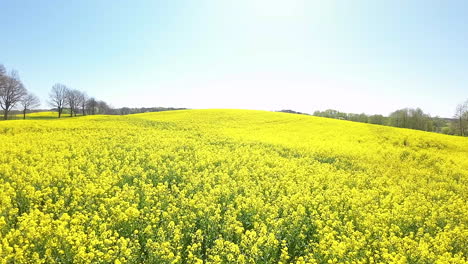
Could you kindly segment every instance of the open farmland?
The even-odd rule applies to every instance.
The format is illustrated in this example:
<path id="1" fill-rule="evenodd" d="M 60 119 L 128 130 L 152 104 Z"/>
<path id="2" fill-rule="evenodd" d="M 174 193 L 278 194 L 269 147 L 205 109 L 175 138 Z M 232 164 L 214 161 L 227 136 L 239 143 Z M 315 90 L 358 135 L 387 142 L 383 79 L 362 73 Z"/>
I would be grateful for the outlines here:
<path id="1" fill-rule="evenodd" d="M 418 131 L 300 115 L 259 111 L 229 110 L 187 110 L 119 116 L 92 116 L 62 119 L 4 121 L 0 126 L 0 263 L 320 263 L 466 263 L 468 254 L 468 139 Z"/>

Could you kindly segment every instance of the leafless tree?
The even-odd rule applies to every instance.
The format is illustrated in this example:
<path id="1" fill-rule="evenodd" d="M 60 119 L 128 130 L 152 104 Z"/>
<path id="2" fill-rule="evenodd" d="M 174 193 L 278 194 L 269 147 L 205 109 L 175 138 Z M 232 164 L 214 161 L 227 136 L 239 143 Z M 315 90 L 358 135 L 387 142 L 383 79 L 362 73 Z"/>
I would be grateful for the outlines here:
<path id="1" fill-rule="evenodd" d="M 80 105 L 80 101 L 81 93 L 79 90 L 73 89 L 69 89 L 66 94 L 66 103 L 67 105 L 70 109 L 70 116 L 75 116 L 77 115 L 77 111 Z"/>
<path id="2" fill-rule="evenodd" d="M 5 67 L 1 64 L 0 65 L 0 97 L 3 93 L 3 87 L 7 85 L 6 84 L 7 76 Z"/>
<path id="3" fill-rule="evenodd" d="M 78 107 L 80 107 L 82 112 L 83 117 L 85 114 L 86 116 L 86 105 L 88 98 L 85 92 L 80 92 L 78 96 Z"/>
<path id="4" fill-rule="evenodd" d="M 457 106 L 456 108 L 454 117 L 457 119 L 457 127 L 460 136 L 465 136 L 467 128 L 468 122 L 468 100 L 465 101 L 465 102 L 458 105 Z"/>
<path id="5" fill-rule="evenodd" d="M 49 95 L 50 102 L 48 103 L 53 107 L 57 108 L 58 112 L 58 118 L 60 118 L 62 114 L 66 99 L 66 95 L 69 89 L 64 85 L 59 83 L 55 83 L 57 84 L 53 85 L 52 89 Z"/>
<path id="6" fill-rule="evenodd" d="M 25 119 L 26 114 L 27 110 L 31 110 L 31 109 L 39 106 L 40 105 L 40 101 L 38 97 L 31 93 L 27 93 L 20 101 L 20 103 L 22 107 L 23 115 L 23 119 Z"/>
<path id="7" fill-rule="evenodd" d="M 92 97 L 88 99 L 86 103 L 86 106 L 88 114 L 93 115 L 95 115 L 97 106 L 97 102 L 95 98 L 93 97 Z"/>
<path id="8" fill-rule="evenodd" d="M 99 101 L 97 102 L 98 112 L 100 114 L 107 114 L 111 108 L 105 101 Z"/>
<path id="9" fill-rule="evenodd" d="M 16 105 L 22 98 L 26 94 L 26 90 L 20 79 L 18 73 L 15 71 L 13 71 L 9 74 L 7 74 L 5 68 L 1 65 L 0 74 L 0 106 L 4 112 L 4 119 L 7 120 L 9 111 L 16 106 Z"/>

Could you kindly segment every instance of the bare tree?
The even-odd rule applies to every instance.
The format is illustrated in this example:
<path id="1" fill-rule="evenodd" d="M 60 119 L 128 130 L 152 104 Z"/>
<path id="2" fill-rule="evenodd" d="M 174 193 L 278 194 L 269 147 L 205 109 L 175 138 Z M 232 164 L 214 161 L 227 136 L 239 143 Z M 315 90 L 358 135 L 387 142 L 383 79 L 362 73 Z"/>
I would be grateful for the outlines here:
<path id="1" fill-rule="evenodd" d="M 105 101 L 99 101 L 97 102 L 98 112 L 100 114 L 105 114 L 109 113 L 109 112 L 111 108 Z"/>
<path id="2" fill-rule="evenodd" d="M 74 116 L 73 115 L 74 110 L 76 105 L 76 97 L 74 91 L 75 90 L 69 89 L 66 91 L 65 98 L 65 104 L 70 110 L 70 117 Z"/>
<path id="3" fill-rule="evenodd" d="M 4 88 L 6 85 L 7 75 L 5 67 L 1 64 L 0 65 L 0 97 L 3 93 Z"/>
<path id="4" fill-rule="evenodd" d="M 468 124 L 468 100 L 463 103 L 459 104 L 456 108 L 454 117 L 457 119 L 457 127 L 460 136 L 465 136 L 466 132 L 466 127 Z"/>
<path id="5" fill-rule="evenodd" d="M 25 119 L 26 114 L 27 110 L 29 110 L 40 105 L 40 101 L 38 97 L 31 93 L 27 93 L 20 101 L 20 103 L 22 107 L 23 115 L 23 119 Z"/>
<path id="6" fill-rule="evenodd" d="M 93 115 L 95 115 L 96 111 L 97 103 L 96 99 L 93 97 L 92 97 L 88 99 L 86 103 L 87 110 L 88 114 Z"/>
<path id="7" fill-rule="evenodd" d="M 82 112 L 83 117 L 85 114 L 86 116 L 86 102 L 87 104 L 88 97 L 85 92 L 80 92 L 78 98 L 78 107 L 80 107 Z"/>
<path id="8" fill-rule="evenodd" d="M 0 70 L 0 106 L 4 112 L 4 119 L 7 120 L 9 111 L 16 106 L 16 105 L 22 98 L 26 94 L 26 90 L 24 86 L 20 80 L 18 73 L 16 71 L 12 71 L 10 74 L 7 74 L 5 68 L 2 66 Z"/>
<path id="9" fill-rule="evenodd" d="M 69 90 L 65 85 L 58 83 L 57 83 L 52 86 L 52 89 L 49 95 L 50 100 L 49 104 L 54 107 L 57 108 L 58 112 L 58 118 L 60 118 L 62 114 L 63 109 L 65 105 L 66 95 L 68 90 Z"/>
<path id="10" fill-rule="evenodd" d="M 72 90 L 68 90 L 66 94 L 66 103 L 70 110 L 70 116 L 75 116 L 77 115 L 77 111 L 80 105 L 80 101 L 81 93 L 80 91 L 75 89 L 70 89 Z"/>

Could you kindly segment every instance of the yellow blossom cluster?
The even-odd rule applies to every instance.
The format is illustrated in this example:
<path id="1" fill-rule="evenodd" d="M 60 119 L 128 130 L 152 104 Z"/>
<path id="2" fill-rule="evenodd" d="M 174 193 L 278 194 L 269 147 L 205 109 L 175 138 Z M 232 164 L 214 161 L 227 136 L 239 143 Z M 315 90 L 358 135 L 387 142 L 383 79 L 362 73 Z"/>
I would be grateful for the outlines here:
<path id="1" fill-rule="evenodd" d="M 238 110 L 185 110 L 122 116 L 89 116 L 76 118 L 45 120 L 16 120 L 0 122 L 0 263 L 466 263 L 468 255 L 468 139 L 424 132 L 293 114 Z"/>

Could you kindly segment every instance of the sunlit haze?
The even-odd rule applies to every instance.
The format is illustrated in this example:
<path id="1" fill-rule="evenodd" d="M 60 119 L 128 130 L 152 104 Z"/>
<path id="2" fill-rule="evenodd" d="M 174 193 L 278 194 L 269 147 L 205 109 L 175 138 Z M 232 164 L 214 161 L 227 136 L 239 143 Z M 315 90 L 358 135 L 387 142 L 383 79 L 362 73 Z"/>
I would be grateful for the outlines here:
<path id="1" fill-rule="evenodd" d="M 346 112 L 388 115 L 391 111 L 405 107 L 419 107 L 432 115 L 452 117 L 456 105 L 468 97 L 468 1 L 329 1 L 257 0 L 223 1 L 25 1 L 2 0 L 0 4 L 1 20 L 0 63 L 11 69 L 17 69 L 27 89 L 39 96 L 46 108 L 47 95 L 53 83 L 60 82 L 108 102 L 115 107 L 149 107 L 156 106 L 198 108 L 228 108 L 273 110 L 290 109 L 309 113 L 330 108 Z"/>

